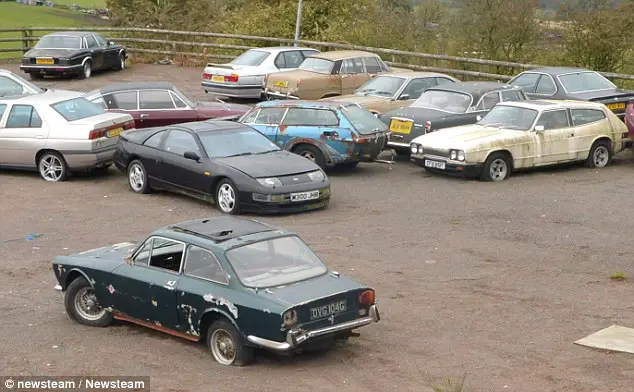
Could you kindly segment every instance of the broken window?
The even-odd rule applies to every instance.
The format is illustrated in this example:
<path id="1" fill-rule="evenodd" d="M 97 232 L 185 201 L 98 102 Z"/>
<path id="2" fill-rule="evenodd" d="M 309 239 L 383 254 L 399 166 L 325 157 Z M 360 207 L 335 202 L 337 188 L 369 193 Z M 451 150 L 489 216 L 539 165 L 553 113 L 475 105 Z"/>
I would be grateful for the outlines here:
<path id="1" fill-rule="evenodd" d="M 179 242 L 163 238 L 155 237 L 153 241 L 152 251 L 151 252 L 149 266 L 164 269 L 179 273 L 184 251 L 184 244 Z"/>

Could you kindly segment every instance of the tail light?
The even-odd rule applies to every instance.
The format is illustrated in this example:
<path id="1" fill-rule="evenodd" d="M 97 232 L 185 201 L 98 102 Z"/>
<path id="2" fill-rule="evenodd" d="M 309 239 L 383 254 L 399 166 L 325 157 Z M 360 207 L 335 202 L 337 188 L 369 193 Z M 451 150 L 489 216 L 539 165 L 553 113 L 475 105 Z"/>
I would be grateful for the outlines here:
<path id="1" fill-rule="evenodd" d="M 375 294 L 374 290 L 370 289 L 369 290 L 363 291 L 359 296 L 359 303 L 366 306 L 370 306 L 374 304 L 375 302 Z"/>
<path id="2" fill-rule="evenodd" d="M 431 121 L 426 121 L 425 126 L 424 124 L 425 133 L 431 132 Z"/>
<path id="3" fill-rule="evenodd" d="M 296 85 L 298 88 L 301 82 L 301 79 L 297 79 L 296 81 Z"/>
<path id="4" fill-rule="evenodd" d="M 282 314 L 283 326 L 283 327 L 287 328 L 292 326 L 296 324 L 297 322 L 297 313 L 294 309 L 290 309 Z"/>
<path id="5" fill-rule="evenodd" d="M 203 71 L 202 78 L 207 80 L 211 79 L 212 75 L 212 74 L 204 72 Z"/>
<path id="6" fill-rule="evenodd" d="M 225 82 L 238 82 L 239 78 L 239 75 L 235 74 L 230 74 L 232 75 L 225 75 L 224 78 Z"/>
<path id="7" fill-rule="evenodd" d="M 133 120 L 130 120 L 123 123 L 116 124 L 111 126 L 95 129 L 90 131 L 88 139 L 93 140 L 101 138 L 106 137 L 109 131 L 118 129 L 125 130 L 135 129 L 135 124 Z"/>

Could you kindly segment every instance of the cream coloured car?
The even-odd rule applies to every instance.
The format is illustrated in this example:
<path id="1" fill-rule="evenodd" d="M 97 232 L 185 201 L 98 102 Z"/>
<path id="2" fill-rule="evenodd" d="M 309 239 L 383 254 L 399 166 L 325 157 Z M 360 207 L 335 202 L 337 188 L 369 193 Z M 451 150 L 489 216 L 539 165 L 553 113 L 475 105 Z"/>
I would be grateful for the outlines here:
<path id="1" fill-rule="evenodd" d="M 622 150 L 627 137 L 627 127 L 614 113 L 601 103 L 576 101 L 532 100 L 499 103 L 475 124 L 444 129 L 415 138 L 411 143 L 411 160 L 429 171 L 476 177 L 490 181 L 501 181 L 509 177 L 512 171 L 522 169 L 579 161 L 585 161 L 587 166 L 597 168 L 608 166 L 614 154 Z"/>

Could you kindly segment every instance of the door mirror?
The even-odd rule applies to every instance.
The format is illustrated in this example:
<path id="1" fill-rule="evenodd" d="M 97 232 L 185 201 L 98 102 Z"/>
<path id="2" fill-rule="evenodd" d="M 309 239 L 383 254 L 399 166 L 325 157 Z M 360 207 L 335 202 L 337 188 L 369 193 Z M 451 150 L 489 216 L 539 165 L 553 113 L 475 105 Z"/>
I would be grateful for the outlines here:
<path id="1" fill-rule="evenodd" d="M 403 94 L 397 99 L 402 100 L 408 100 L 410 99 L 410 95 L 408 94 Z"/>
<path id="2" fill-rule="evenodd" d="M 194 152 L 190 151 L 186 152 L 185 151 L 184 156 L 185 158 L 193 160 L 197 162 L 201 160 L 200 159 L 199 155 Z"/>
<path id="3" fill-rule="evenodd" d="M 542 125 L 536 125 L 534 129 L 536 133 L 542 133 L 545 129 L 546 128 Z"/>
<path id="4" fill-rule="evenodd" d="M 107 44 L 107 46 L 114 46 L 115 45 L 114 42 L 110 41 L 108 41 Z"/>
<path id="5" fill-rule="evenodd" d="M 478 122 L 482 120 L 482 116 L 481 115 L 477 115 L 476 117 L 476 121 L 478 121 Z"/>

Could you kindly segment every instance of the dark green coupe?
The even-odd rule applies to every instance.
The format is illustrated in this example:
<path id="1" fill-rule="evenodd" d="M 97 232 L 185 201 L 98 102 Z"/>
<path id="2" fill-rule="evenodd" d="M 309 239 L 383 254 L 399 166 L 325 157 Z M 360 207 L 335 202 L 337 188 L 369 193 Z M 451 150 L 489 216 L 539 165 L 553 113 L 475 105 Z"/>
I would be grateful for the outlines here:
<path id="1" fill-rule="evenodd" d="M 124 243 L 55 258 L 53 268 L 58 284 L 55 288 L 65 292 L 65 306 L 70 317 L 83 325 L 106 327 L 115 319 L 125 320 L 194 341 L 205 340 L 217 362 L 226 365 L 242 366 L 252 361 L 254 348 L 262 348 L 282 353 L 295 353 L 308 346 L 327 344 L 356 335 L 351 330 L 380 321 L 374 290 L 342 276 L 328 268 L 312 251 L 297 234 L 252 220 L 227 215 L 211 218 L 188 221 L 158 229 L 140 244 Z"/>

